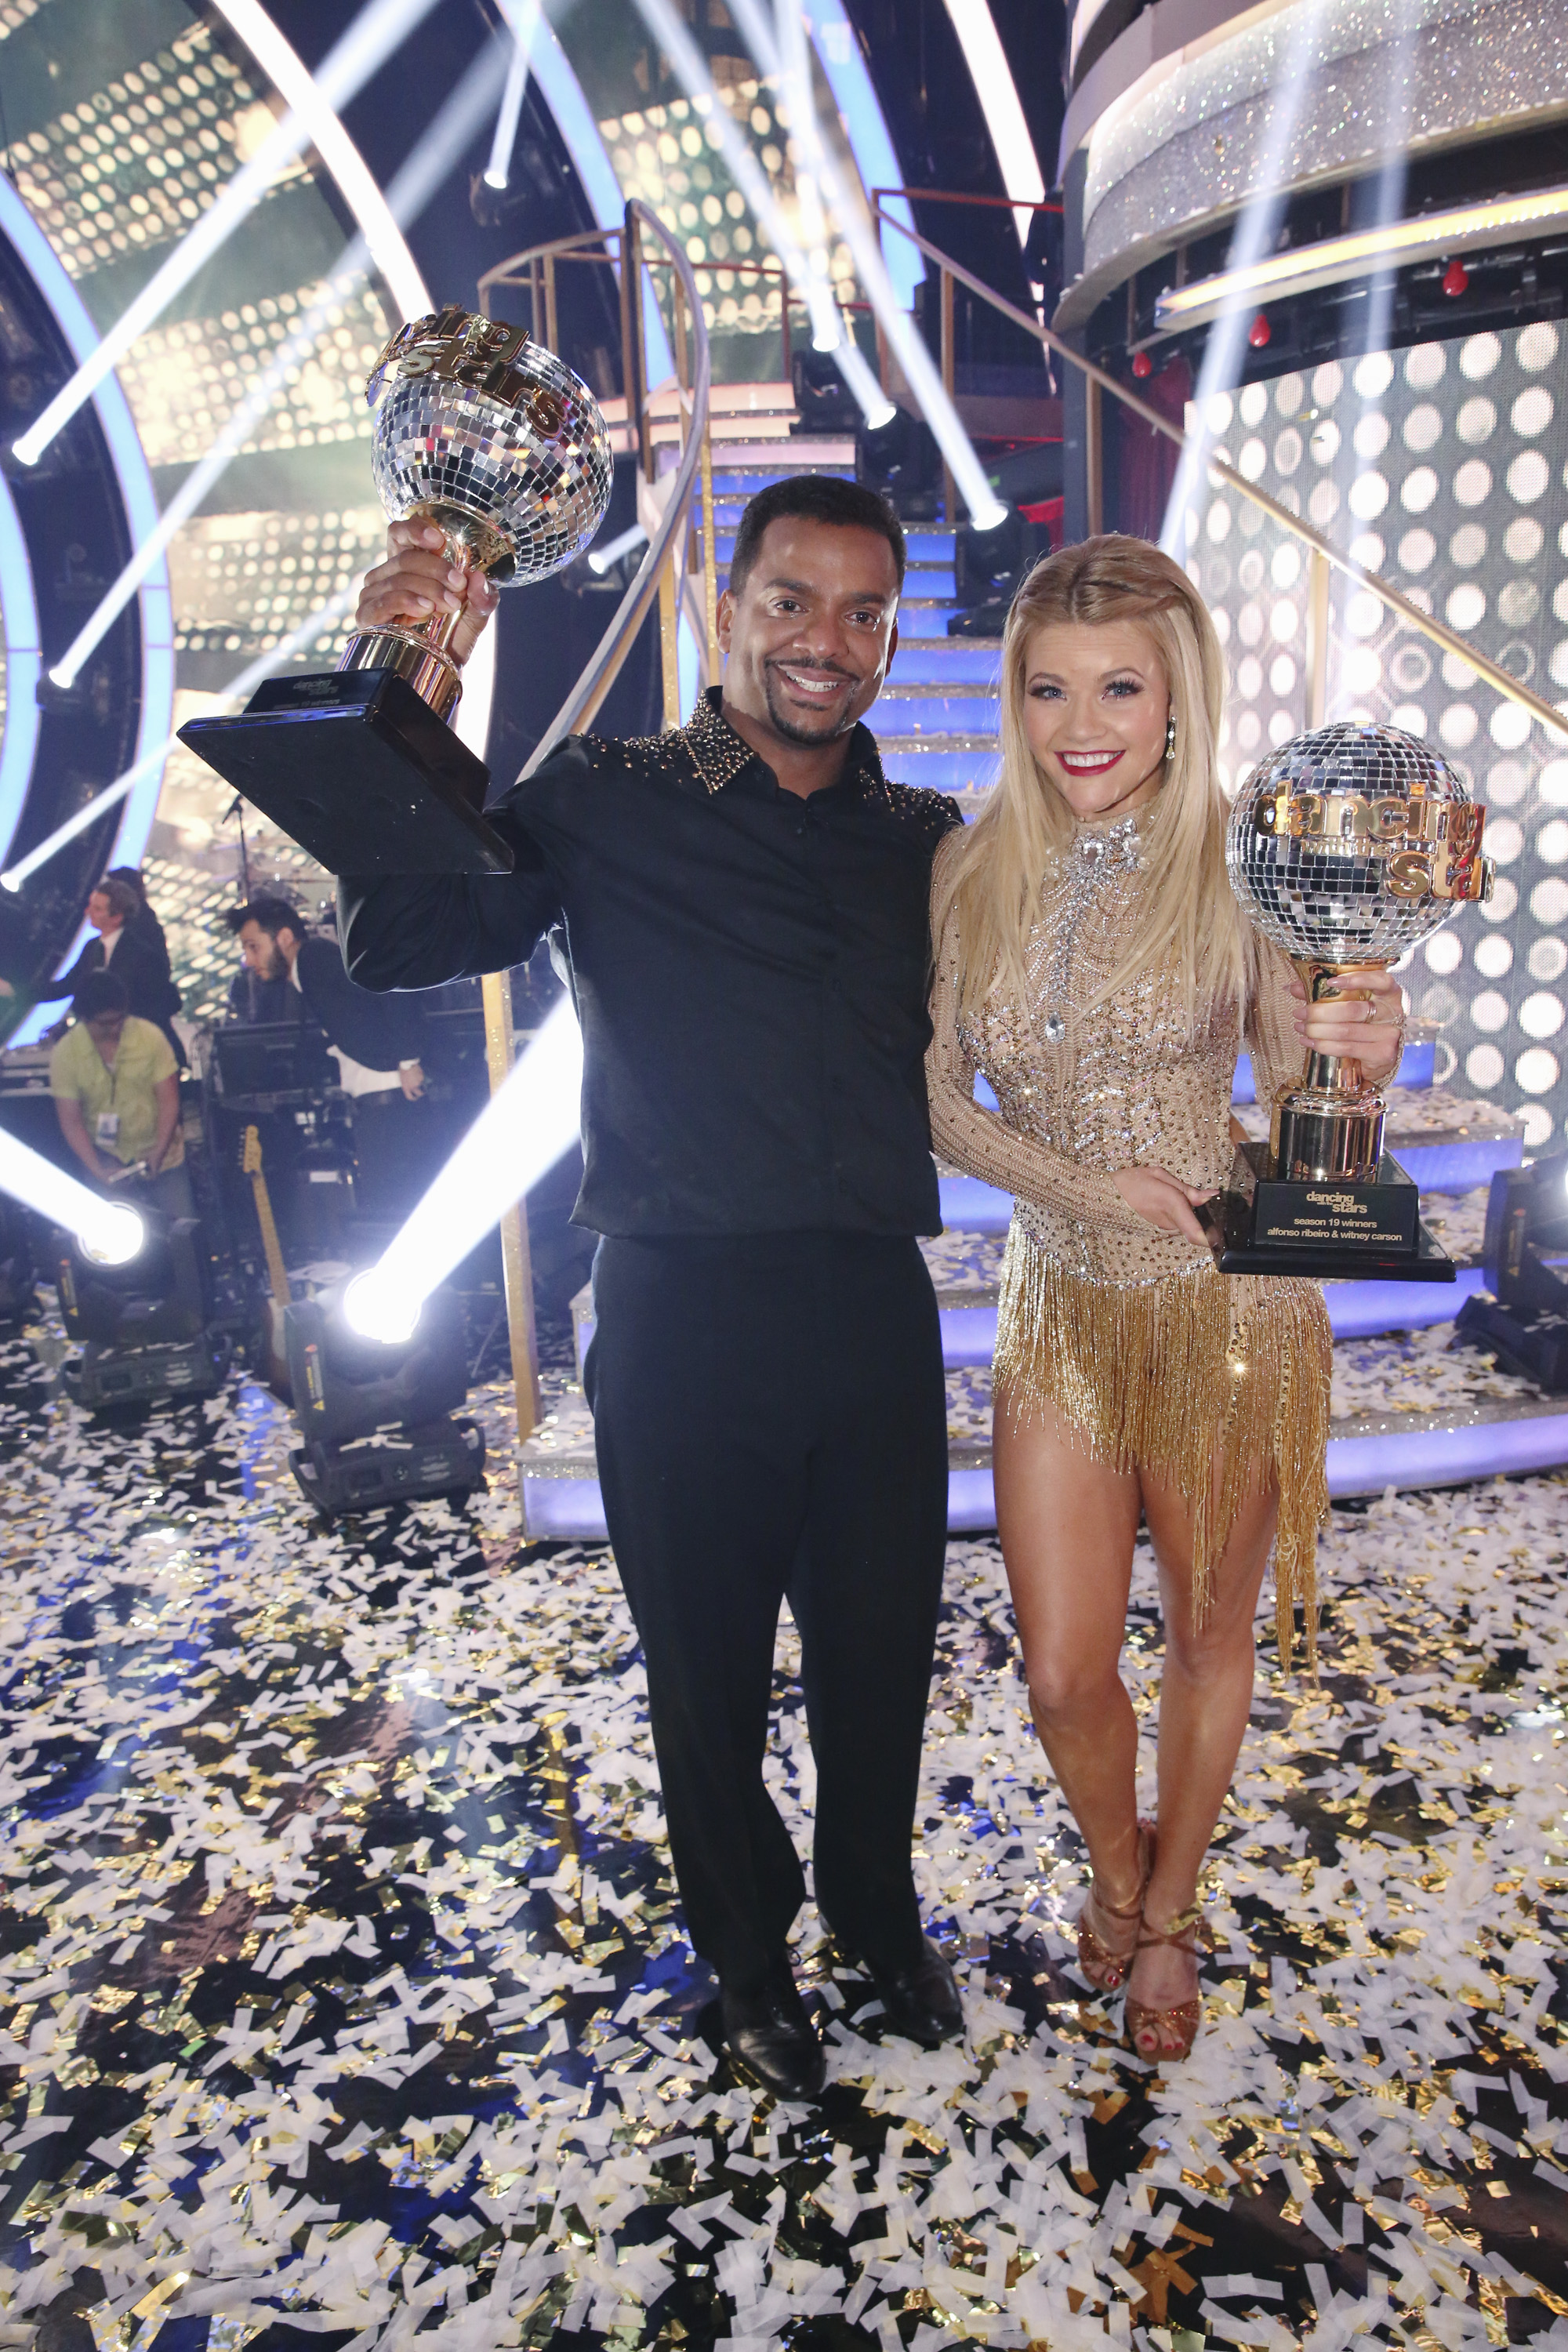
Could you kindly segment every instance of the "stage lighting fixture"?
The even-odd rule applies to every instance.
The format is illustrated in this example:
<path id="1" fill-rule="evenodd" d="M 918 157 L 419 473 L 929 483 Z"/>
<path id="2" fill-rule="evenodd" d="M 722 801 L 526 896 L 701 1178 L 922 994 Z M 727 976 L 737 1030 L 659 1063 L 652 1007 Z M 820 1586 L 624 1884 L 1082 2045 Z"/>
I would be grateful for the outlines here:
<path id="1" fill-rule="evenodd" d="M 32 1223 L 24 1209 L 0 1197 L 0 1326 L 13 1326 L 37 1313 L 38 1304 L 35 1288 L 37 1274 Z"/>
<path id="2" fill-rule="evenodd" d="M 1551 1392 L 1568 1391 L 1568 1152 L 1559 1152 L 1492 1176 L 1482 1247 L 1483 1277 L 1492 1297 L 1467 1299 L 1456 1318 L 1456 1342 L 1495 1353 L 1504 1369 L 1529 1379 Z"/>
<path id="3" fill-rule="evenodd" d="M 884 493 L 900 513 L 911 518 L 932 509 L 941 459 L 929 425 L 897 405 L 885 424 L 858 432 L 856 440 L 856 479 Z"/>
<path id="4" fill-rule="evenodd" d="M 421 1304 L 577 1139 L 580 1127 L 582 1041 L 574 1006 L 563 997 L 550 1013 L 503 1086 L 495 1093 L 373 1268 L 355 1279 L 353 1314 L 357 1331 L 403 1333 L 412 1328 Z"/>
<path id="5" fill-rule="evenodd" d="M 801 429 L 809 432 L 854 433 L 862 423 L 863 412 L 840 365 L 838 350 L 798 347 L 792 353 L 792 387 Z"/>
<path id="6" fill-rule="evenodd" d="M 108 1203 L 114 1222 L 89 1236 L 57 1233 L 55 1261 L 60 1310 L 68 1336 L 83 1345 L 83 1353 L 63 1368 L 68 1391 L 86 1408 L 144 1403 L 176 1395 L 211 1395 L 220 1387 L 229 1366 L 227 1338 L 209 1330 L 205 1258 L 196 1219 L 170 1219 L 121 1203 Z"/>
<path id="7" fill-rule="evenodd" d="M 888 425 L 897 413 L 896 404 L 886 394 L 852 336 L 847 331 L 832 351 L 834 362 L 852 394 L 867 427 L 872 431 Z"/>
<path id="8" fill-rule="evenodd" d="M 329 1518 L 395 1501 L 465 1493 L 480 1482 L 485 1460 L 484 1435 L 476 1423 L 449 1418 L 467 1397 L 467 1343 L 461 1300 L 450 1288 L 434 1288 L 395 1328 L 384 1320 L 373 1328 L 352 1311 L 351 1301 L 369 1278 L 363 1274 L 308 1301 L 291 1303 L 284 1311 L 285 1338 L 295 1418 L 305 1443 L 289 1454 L 289 1466 L 306 1500 Z"/>
<path id="9" fill-rule="evenodd" d="M 7 1132 L 0 1129 L 0 1190 L 74 1236 L 84 1248 L 97 1253 L 94 1262 L 105 1265 L 123 1265 L 136 1255 L 145 1236 L 141 1213 L 127 1202 L 109 1200 L 62 1171 Z"/>

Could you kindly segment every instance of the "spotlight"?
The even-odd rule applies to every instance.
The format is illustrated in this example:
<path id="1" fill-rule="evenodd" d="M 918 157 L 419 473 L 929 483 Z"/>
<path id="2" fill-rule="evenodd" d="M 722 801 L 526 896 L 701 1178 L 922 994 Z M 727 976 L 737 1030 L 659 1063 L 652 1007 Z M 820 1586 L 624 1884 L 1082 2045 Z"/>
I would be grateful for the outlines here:
<path id="1" fill-rule="evenodd" d="M 1461 259 L 1456 257 L 1450 261 L 1440 281 L 1443 293 L 1450 299 L 1458 299 L 1468 290 L 1470 281 L 1469 272 Z"/>
<path id="2" fill-rule="evenodd" d="M 1131 364 L 1132 376 L 1141 381 L 1148 379 L 1153 372 L 1152 361 L 1148 352 L 1141 349 L 1133 354 Z"/>
<path id="3" fill-rule="evenodd" d="M 143 1244 L 144 1228 L 141 1213 L 123 1202 L 108 1201 L 6 1132 L 0 1129 L 0 1190 L 76 1238 L 82 1250 L 98 1253 L 93 1262 L 106 1266 L 125 1265 Z M 133 1223 L 137 1238 L 132 1240 Z"/>
<path id="4" fill-rule="evenodd" d="M 364 1329 L 412 1330 L 422 1303 L 510 1208 L 579 1137 L 583 1045 L 573 1004 L 564 997 L 552 1011 L 503 1086 L 495 1093 L 374 1265 L 356 1286 L 355 1313 Z"/>
<path id="5" fill-rule="evenodd" d="M 1272 329 L 1266 312 L 1259 311 L 1254 319 L 1248 331 L 1247 339 L 1250 347 L 1257 351 L 1267 347 L 1272 339 Z"/>
<path id="6" fill-rule="evenodd" d="M 1568 1152 L 1561 1151 L 1517 1169 L 1500 1170 L 1492 1179 L 1482 1245 L 1483 1276 L 1492 1297 L 1467 1299 L 1455 1318 L 1456 1342 L 1494 1352 L 1504 1369 L 1530 1379 L 1550 1392 L 1568 1391 Z"/>
<path id="7" fill-rule="evenodd" d="M 300 1491 L 327 1516 L 417 1496 L 462 1493 L 479 1482 L 485 1460 L 482 1432 L 445 1418 L 467 1395 L 467 1358 L 460 1304 L 445 1279 L 511 1204 L 559 1160 L 579 1133 L 583 1044 L 573 1004 L 563 998 L 374 1265 L 315 1300 L 289 1306 L 284 1314 L 291 1391 L 305 1445 L 289 1457 Z"/>
<path id="8" fill-rule="evenodd" d="M 92 1265 L 102 1267 L 123 1267 L 143 1250 L 148 1237 L 145 1220 L 128 1203 L 110 1203 L 106 1214 L 93 1233 L 77 1236 L 78 1246 L 85 1258 Z"/>
<path id="9" fill-rule="evenodd" d="M 862 411 L 837 361 L 837 346 L 826 349 L 816 344 L 810 349 L 796 348 L 792 354 L 792 373 L 795 402 L 799 415 L 799 430 L 805 433 L 854 433 L 862 424 Z"/>
<path id="10" fill-rule="evenodd" d="M 284 1311 L 285 1338 L 296 1420 L 305 1443 L 289 1454 L 289 1466 L 305 1498 L 327 1518 L 401 1500 L 466 1494 L 483 1477 L 484 1435 L 476 1423 L 448 1417 L 467 1398 L 467 1345 L 461 1301 L 448 1287 L 435 1288 L 421 1301 L 395 1304 L 374 1268 L 310 1300 L 292 1303 Z"/>
<path id="11" fill-rule="evenodd" d="M 372 1269 L 355 1276 L 344 1288 L 342 1310 L 351 1329 L 363 1338 L 392 1347 L 411 1340 L 419 1323 L 421 1303 L 391 1286 Z"/>
<path id="12" fill-rule="evenodd" d="M 37 1268 L 33 1231 L 30 1219 L 20 1206 L 0 1197 L 0 1326 L 15 1326 L 36 1315 L 39 1307 L 36 1292 Z"/>
<path id="13" fill-rule="evenodd" d="M 934 514 L 940 465 L 937 446 L 929 426 L 897 405 L 886 422 L 876 426 L 863 425 L 856 436 L 856 478 L 887 496 L 900 515 L 911 519 Z"/>
<path id="14" fill-rule="evenodd" d="M 87 1409 L 144 1404 L 173 1396 L 215 1394 L 227 1372 L 230 1354 L 227 1338 L 209 1330 L 204 1261 L 197 1220 L 186 1218 L 169 1220 L 122 1202 L 106 1202 L 103 1215 L 88 1234 L 57 1234 L 55 1257 L 59 1306 L 68 1336 L 82 1343 L 82 1353 L 64 1366 L 68 1391 Z"/>

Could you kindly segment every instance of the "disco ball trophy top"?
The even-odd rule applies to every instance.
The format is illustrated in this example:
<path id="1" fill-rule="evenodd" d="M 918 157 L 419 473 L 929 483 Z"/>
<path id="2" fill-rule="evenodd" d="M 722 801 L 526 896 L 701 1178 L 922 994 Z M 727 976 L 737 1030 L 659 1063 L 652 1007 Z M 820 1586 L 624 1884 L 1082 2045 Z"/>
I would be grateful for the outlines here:
<path id="1" fill-rule="evenodd" d="M 496 872 L 510 870 L 512 853 L 482 814 L 489 773 L 450 730 L 462 684 L 449 648 L 462 614 L 442 613 L 423 623 L 402 622 L 353 635 L 335 674 L 268 679 L 239 718 L 193 720 L 180 737 L 331 873 Z M 537 583 L 567 564 L 595 535 L 610 502 L 614 465 L 606 423 L 590 390 L 559 358 L 531 341 L 525 331 L 451 306 L 400 327 L 376 360 L 365 389 L 375 416 L 373 479 L 390 520 L 427 520 L 442 530 L 448 557 L 503 585 Z"/>
<path id="2" fill-rule="evenodd" d="M 1260 933 L 1291 958 L 1312 1002 L 1337 974 L 1356 967 L 1387 966 L 1438 929 L 1462 902 L 1489 897 L 1493 867 L 1479 853 L 1485 815 L 1457 772 L 1419 740 L 1391 727 L 1344 721 L 1292 739 L 1262 761 L 1243 785 L 1229 819 L 1226 856 L 1236 897 Z M 1309 1052 L 1301 1078 L 1279 1087 L 1271 1107 L 1269 1144 L 1245 1148 L 1210 1224 L 1224 1270 L 1392 1274 L 1411 1278 L 1453 1279 L 1452 1265 L 1418 1223 L 1415 1187 L 1383 1149 L 1385 1104 L 1353 1058 Z"/>
<path id="3" fill-rule="evenodd" d="M 563 362 L 517 329 L 450 308 L 402 327 L 380 354 L 367 382 L 366 400 L 378 409 L 373 448 L 373 479 L 388 519 L 427 520 L 442 530 L 449 560 L 482 572 L 498 585 L 531 584 L 545 579 L 572 561 L 596 533 L 610 502 L 613 460 L 607 427 L 591 391 Z M 406 677 L 443 719 L 449 719 L 460 697 L 460 676 L 447 649 L 462 615 L 453 613 L 420 625 L 377 630 L 350 640 L 341 669 L 391 668 Z"/>

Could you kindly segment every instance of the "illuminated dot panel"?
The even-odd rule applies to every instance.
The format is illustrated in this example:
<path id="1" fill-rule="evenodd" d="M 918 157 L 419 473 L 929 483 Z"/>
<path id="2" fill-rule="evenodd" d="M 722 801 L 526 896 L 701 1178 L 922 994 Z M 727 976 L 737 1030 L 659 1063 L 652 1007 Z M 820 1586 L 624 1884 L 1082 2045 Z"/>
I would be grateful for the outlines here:
<path id="1" fill-rule="evenodd" d="M 1205 422 L 1240 471 L 1565 713 L 1568 708 L 1568 332 L 1543 320 L 1506 334 L 1485 333 L 1296 372 L 1212 401 Z M 1532 1148 L 1563 1136 L 1568 1101 L 1568 746 L 1482 682 L 1463 658 L 1442 652 L 1337 572 L 1331 584 L 1328 719 L 1383 719 L 1423 739 L 1459 771 L 1489 810 L 1486 846 L 1499 866 L 1493 900 L 1464 910 L 1415 954 L 1405 976 L 1415 1011 L 1444 1024 L 1438 1073 L 1523 1112 Z M 1232 791 L 1283 736 L 1306 725 L 1305 556 L 1268 520 L 1211 484 L 1186 517 L 1187 566 L 1215 614 L 1232 673 L 1222 760 Z"/>

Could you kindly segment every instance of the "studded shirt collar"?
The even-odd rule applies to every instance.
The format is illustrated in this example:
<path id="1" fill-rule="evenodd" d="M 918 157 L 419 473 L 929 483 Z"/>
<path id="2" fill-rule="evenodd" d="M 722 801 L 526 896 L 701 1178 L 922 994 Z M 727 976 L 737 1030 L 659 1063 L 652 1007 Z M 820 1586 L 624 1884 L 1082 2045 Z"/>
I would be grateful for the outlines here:
<path id="1" fill-rule="evenodd" d="M 713 794 L 724 788 L 753 762 L 763 768 L 767 763 L 722 716 L 722 688 L 713 688 L 703 692 L 688 724 L 678 735 L 708 793 Z M 858 723 L 850 740 L 849 751 L 840 786 L 854 785 L 868 793 L 885 790 L 885 782 L 874 737 L 863 724 Z"/>

